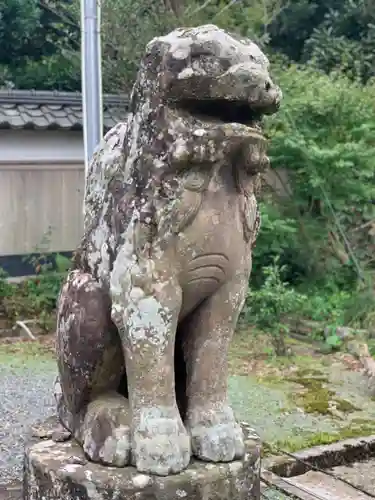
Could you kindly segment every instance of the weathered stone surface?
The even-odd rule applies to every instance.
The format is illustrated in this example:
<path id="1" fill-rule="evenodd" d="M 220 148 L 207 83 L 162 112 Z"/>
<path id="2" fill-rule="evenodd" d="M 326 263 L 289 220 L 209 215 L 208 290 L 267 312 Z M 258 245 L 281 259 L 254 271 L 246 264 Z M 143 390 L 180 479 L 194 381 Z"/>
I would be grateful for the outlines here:
<path id="1" fill-rule="evenodd" d="M 214 25 L 182 28 L 148 43 L 131 96 L 128 123 L 120 123 L 107 134 L 95 153 L 86 178 L 84 235 L 75 256 L 75 265 L 62 289 L 58 304 L 57 351 L 59 374 L 56 390 L 59 419 L 74 436 L 92 461 L 120 467 L 133 463 L 138 471 L 162 476 L 179 472 L 188 466 L 191 455 L 209 462 L 228 462 L 242 458 L 245 452 L 243 433 L 234 416 L 227 397 L 227 357 L 229 345 L 246 295 L 251 266 L 251 252 L 259 229 L 260 219 L 256 199 L 261 172 L 267 167 L 266 144 L 261 125 L 262 115 L 273 113 L 279 108 L 281 92 L 269 77 L 267 58 L 253 42 L 228 34 Z"/>
<path id="2" fill-rule="evenodd" d="M 225 464 L 211 464 L 193 460 L 186 470 L 179 474 L 163 478 L 140 473 L 133 467 L 118 468 L 105 466 L 88 461 L 84 455 L 81 447 L 73 440 L 57 443 L 50 439 L 35 438 L 30 441 L 26 449 L 25 459 L 24 500 L 181 500 L 258 500 L 260 496 L 260 446 L 259 439 L 249 427 L 243 424 L 246 451 L 244 459 Z"/>

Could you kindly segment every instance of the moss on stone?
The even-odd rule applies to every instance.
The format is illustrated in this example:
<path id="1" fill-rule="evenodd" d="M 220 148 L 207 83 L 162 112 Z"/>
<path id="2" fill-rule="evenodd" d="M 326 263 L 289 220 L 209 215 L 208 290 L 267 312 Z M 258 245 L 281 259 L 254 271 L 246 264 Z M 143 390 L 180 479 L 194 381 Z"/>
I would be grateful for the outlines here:
<path id="1" fill-rule="evenodd" d="M 338 412 L 345 413 L 353 412 L 359 410 L 353 404 L 346 400 L 337 397 L 335 392 L 327 387 L 329 380 L 327 376 L 320 371 L 309 368 L 310 369 L 301 369 L 296 372 L 295 376 L 288 380 L 301 386 L 305 389 L 302 393 L 300 392 L 291 396 L 296 404 L 301 407 L 307 413 L 317 413 L 323 415 L 334 415 Z"/>
<path id="2" fill-rule="evenodd" d="M 332 392 L 324 388 L 320 388 L 313 391 L 309 390 L 305 393 L 300 395 L 296 398 L 296 402 L 301 406 L 306 413 L 318 413 L 324 415 L 331 413 L 330 408 L 330 404 Z"/>
<path id="3" fill-rule="evenodd" d="M 356 411 L 360 411 L 361 410 L 347 400 L 335 397 L 335 402 L 337 410 L 343 413 L 351 413 Z"/>
<path id="4" fill-rule="evenodd" d="M 306 379 L 307 378 L 315 377 L 315 379 L 320 380 L 328 381 L 327 376 L 320 370 L 314 367 L 309 367 L 307 368 L 299 368 L 296 374 L 297 377 Z"/>
<path id="5" fill-rule="evenodd" d="M 371 435 L 375 433 L 375 422 L 371 420 L 361 419 L 353 419 L 348 426 L 342 428 L 333 433 L 322 432 L 314 433 L 305 433 L 297 436 L 293 436 L 286 440 L 279 441 L 263 444 L 263 456 L 277 455 L 282 450 L 292 453 L 304 449 L 312 448 L 312 447 L 331 444 L 343 440 L 362 437 Z"/>
<path id="6" fill-rule="evenodd" d="M 280 378 L 280 376 L 274 375 L 258 378 L 259 382 L 265 386 L 282 388 L 285 384 L 290 383 L 295 384 L 302 387 L 302 390 L 298 389 L 293 392 L 288 389 L 288 398 L 291 403 L 304 410 L 306 413 L 335 416 L 339 413 L 350 413 L 361 410 L 349 401 L 341 398 L 337 396 L 336 392 L 328 387 L 329 381 L 329 377 L 322 371 L 314 367 L 299 368 L 292 376 L 290 376 L 286 379 Z"/>

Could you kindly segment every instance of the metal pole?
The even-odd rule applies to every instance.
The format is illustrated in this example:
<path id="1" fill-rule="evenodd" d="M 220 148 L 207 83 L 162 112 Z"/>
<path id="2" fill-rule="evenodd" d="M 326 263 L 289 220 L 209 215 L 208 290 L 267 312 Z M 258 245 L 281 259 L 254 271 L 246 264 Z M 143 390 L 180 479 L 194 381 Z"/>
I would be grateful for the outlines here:
<path id="1" fill-rule="evenodd" d="M 81 0 L 81 66 L 83 114 L 85 172 L 87 172 L 89 162 L 97 145 L 101 140 L 103 128 L 102 105 L 101 53 L 100 38 L 100 0 Z"/>

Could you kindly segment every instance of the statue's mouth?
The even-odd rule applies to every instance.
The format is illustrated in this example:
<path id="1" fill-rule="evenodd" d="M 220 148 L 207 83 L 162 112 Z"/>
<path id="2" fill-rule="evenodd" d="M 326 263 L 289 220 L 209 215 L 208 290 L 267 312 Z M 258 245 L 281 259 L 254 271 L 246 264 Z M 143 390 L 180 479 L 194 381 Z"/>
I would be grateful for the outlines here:
<path id="1" fill-rule="evenodd" d="M 179 101 L 178 106 L 188 112 L 196 118 L 206 122 L 244 125 L 248 128 L 249 135 L 254 135 L 264 139 L 263 131 L 261 121 L 262 115 L 251 108 L 248 102 L 222 99 L 203 100 L 193 99 L 186 99 Z"/>

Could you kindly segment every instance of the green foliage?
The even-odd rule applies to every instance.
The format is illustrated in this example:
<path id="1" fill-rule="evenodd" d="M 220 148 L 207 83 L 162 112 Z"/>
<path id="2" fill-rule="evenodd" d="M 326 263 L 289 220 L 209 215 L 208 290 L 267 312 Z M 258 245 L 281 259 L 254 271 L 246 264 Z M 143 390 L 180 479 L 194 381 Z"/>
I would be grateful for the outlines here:
<path id="1" fill-rule="evenodd" d="M 294 262 L 301 274 L 325 282 L 334 280 L 337 284 L 354 286 L 358 274 L 354 264 L 365 266 L 372 258 L 374 240 L 369 231 L 362 229 L 375 218 L 375 189 L 373 161 L 375 154 L 374 130 L 375 86 L 369 84 L 365 87 L 339 74 L 326 75 L 309 68 L 290 67 L 276 68 L 277 79 L 284 91 L 285 98 L 281 111 L 266 122 L 272 139 L 270 145 L 271 162 L 273 169 L 287 171 L 293 198 L 275 200 L 281 217 L 288 221 L 293 231 L 300 228 L 294 248 L 304 249 Z M 294 265 L 289 261 L 281 260 L 282 264 Z M 346 235 L 346 241 L 343 240 L 342 232 Z"/>
<path id="2" fill-rule="evenodd" d="M 9 297 L 12 293 L 13 289 L 12 285 L 10 285 L 7 279 L 8 277 L 7 273 L 2 269 L 0 267 L 0 299 L 3 298 Z M 0 312 L 1 310 L 1 305 L 0 307 Z"/>
<path id="3" fill-rule="evenodd" d="M 13 87 L 25 89 L 80 90 L 80 58 L 79 54 L 80 44 L 80 30 L 73 14 L 71 0 L 61 0 L 56 3 L 52 0 L 0 0 L 0 87 Z"/>
<path id="4" fill-rule="evenodd" d="M 29 58 L 24 58 L 20 65 L 11 66 L 5 65 L 0 65 L 0 86 L 24 89 L 52 90 L 65 91 L 75 91 L 80 90 L 81 86 L 80 81 L 81 76 L 80 59 L 78 53 L 71 51 L 62 50 L 59 54 L 56 54 L 36 60 Z"/>
<path id="5" fill-rule="evenodd" d="M 193 25 L 208 23 L 213 23 L 223 28 L 240 34 L 250 38 L 262 45 L 266 44 L 269 41 L 268 28 L 273 19 L 279 14 L 283 7 L 283 0 L 244 0 L 233 2 L 226 0 L 214 0 L 206 2 L 192 1 L 186 2 L 186 6 L 185 13 L 183 17 L 184 24 Z"/>
<path id="6" fill-rule="evenodd" d="M 36 0 L 0 0 L 0 60 L 2 64 L 11 64 L 14 57 L 22 56 L 25 51 L 30 39 L 34 36 L 40 21 L 41 11 Z"/>
<path id="7" fill-rule="evenodd" d="M 293 66 L 278 74 L 278 81 L 284 90 L 285 98 L 282 109 L 269 123 L 272 138 L 270 151 L 273 169 L 286 167 L 293 175 L 293 192 L 301 201 L 306 203 L 309 197 L 322 199 L 322 187 L 333 202 L 335 210 L 351 212 L 354 205 L 367 203 L 375 197 L 375 185 L 369 181 L 374 180 L 373 160 L 375 151 L 374 133 L 375 129 L 374 113 L 375 109 L 375 86 L 370 85 L 365 87 L 339 74 L 329 76 L 315 72 L 311 69 L 303 69 Z M 329 212 L 329 208 L 325 207 L 324 214 Z M 305 204 L 305 210 L 310 208 Z"/>
<path id="8" fill-rule="evenodd" d="M 354 327 L 367 329 L 371 334 L 375 334 L 375 292 L 373 280 L 371 279 L 366 280 L 364 284 L 360 284 L 356 290 L 349 296 L 345 305 L 345 309 L 343 317 L 343 323 Z"/>
<path id="9" fill-rule="evenodd" d="M 272 48 L 285 54 L 294 61 L 306 63 L 312 62 L 319 68 L 328 72 L 334 69 L 344 71 L 351 77 L 357 77 L 365 81 L 374 76 L 375 18 L 373 6 L 369 0 L 299 0 L 292 2 L 283 1 L 283 7 L 273 20 L 269 27 L 270 43 Z"/>
<path id="10" fill-rule="evenodd" d="M 63 256 L 58 254 L 56 258 L 55 266 L 46 263 L 43 256 L 31 260 L 35 267 L 38 276 L 26 279 L 19 283 L 10 283 L 5 272 L 0 269 L 0 313 L 13 323 L 15 321 L 19 319 L 37 319 L 38 323 L 47 331 L 53 328 L 55 320 L 54 314 L 58 295 L 64 279 L 69 269 L 71 264 L 70 260 Z"/>
<path id="11" fill-rule="evenodd" d="M 61 274 L 68 273 L 71 267 L 72 263 L 71 259 L 68 258 L 60 254 L 57 254 L 55 258 L 55 264 L 57 272 Z"/>
<path id="12" fill-rule="evenodd" d="M 342 339 L 333 331 L 330 335 L 326 337 L 325 341 L 327 346 L 333 351 L 334 350 L 339 350 L 343 343 Z"/>
<path id="13" fill-rule="evenodd" d="M 288 270 L 286 277 L 288 280 L 293 280 L 297 281 L 299 275 L 299 271 L 303 273 L 303 269 L 298 269 L 297 264 L 286 268 L 289 264 L 297 261 L 300 250 L 298 238 L 298 220 L 281 213 L 280 208 L 277 204 L 273 204 L 270 200 L 264 200 L 260 203 L 261 219 L 261 229 L 253 253 L 253 263 L 251 279 L 251 284 L 256 287 L 260 286 L 264 278 L 263 273 L 263 267 L 270 265 L 277 256 L 284 267 L 284 268 Z"/>
<path id="14" fill-rule="evenodd" d="M 329 9 L 330 5 L 337 4 L 337 0 L 316 0 L 312 1 L 308 0 L 297 0 L 292 2 L 283 1 L 283 7 L 278 14 L 273 20 L 269 28 L 270 37 L 271 37 L 270 43 L 272 48 L 285 54 L 291 59 L 295 61 L 299 61 L 303 53 L 305 43 L 309 39 L 313 32 L 314 28 L 320 25 Z"/>
<path id="15" fill-rule="evenodd" d="M 177 20 L 165 6 L 163 2 L 151 2 L 144 0 L 140 0 L 136 2 L 129 0 L 103 0 L 102 5 L 102 35 L 103 57 L 103 91 L 108 92 L 130 92 L 134 81 L 139 62 L 144 52 L 147 43 L 154 37 L 167 32 L 177 24 Z"/>
<path id="16" fill-rule="evenodd" d="M 179 25 L 189 26 L 213 22 L 222 27 L 250 37 L 262 45 L 268 41 L 267 27 L 282 7 L 283 0 L 243 0 L 239 2 L 229 2 L 225 0 L 214 0 L 204 3 L 193 0 L 156 1 L 142 0 L 104 0 L 101 4 L 102 26 L 101 32 L 102 36 L 103 91 L 108 92 L 129 92 L 133 83 L 139 62 L 147 42 L 155 36 L 162 34 Z M 4 57 L 0 56 L 0 86 L 24 88 L 80 90 L 80 67 L 79 62 L 80 40 L 80 0 L 11 0 L 4 2 L 3 27 L 0 23 L 0 46 L 4 48 Z M 171 12 L 171 6 L 178 12 L 178 17 Z"/>
<path id="17" fill-rule="evenodd" d="M 286 355 L 288 352 L 285 342 L 285 338 L 289 331 L 288 325 L 284 322 L 284 318 L 291 313 L 296 313 L 299 309 L 306 298 L 305 296 L 297 292 L 282 280 L 282 274 L 286 269 L 283 267 L 279 267 L 278 258 L 275 258 L 272 264 L 263 268 L 263 273 L 265 277 L 264 282 L 260 288 L 256 290 L 249 291 L 245 308 L 245 317 L 248 322 L 257 326 L 260 330 L 269 334 L 274 348 L 277 355 Z"/>
<path id="18" fill-rule="evenodd" d="M 301 315 L 305 318 L 315 321 L 322 322 L 326 325 L 344 325 L 345 323 L 344 317 L 348 302 L 352 296 L 350 292 L 335 290 L 309 289 L 308 298 L 301 308 Z"/>
<path id="19" fill-rule="evenodd" d="M 306 42 L 303 57 L 304 61 L 311 60 L 319 67 L 327 71 L 338 69 L 345 71 L 348 75 L 359 78 L 363 81 L 367 81 L 370 77 L 374 76 L 375 20 L 373 9 L 369 4 L 368 0 L 347 0 L 328 12 L 323 21 L 314 31 L 310 39 Z"/>
<path id="20" fill-rule="evenodd" d="M 212 23 L 252 38 L 263 46 L 268 45 L 271 50 L 280 53 L 297 62 L 312 63 L 326 71 L 337 69 L 346 71 L 349 76 L 358 77 L 365 81 L 374 75 L 375 26 L 373 9 L 369 0 L 298 0 L 291 2 L 284 0 L 214 0 L 202 2 L 195 0 L 169 0 L 150 2 L 146 0 L 105 0 L 101 2 L 102 14 L 103 76 L 103 90 L 112 92 L 128 91 L 134 78 L 138 62 L 146 44 L 151 38 L 179 25 L 195 25 L 205 23 Z M 0 85 L 28 88 L 78 90 L 80 86 L 79 64 L 80 38 L 80 0 L 0 0 Z"/>
<path id="21" fill-rule="evenodd" d="M 5 315 L 9 320 L 15 321 L 19 319 L 37 319 L 39 324 L 47 330 L 54 324 L 54 312 L 58 295 L 64 276 L 55 272 L 49 272 L 36 278 L 29 278 L 19 284 L 13 284 L 12 294 L 5 298 L 3 302 L 3 306 Z"/>

